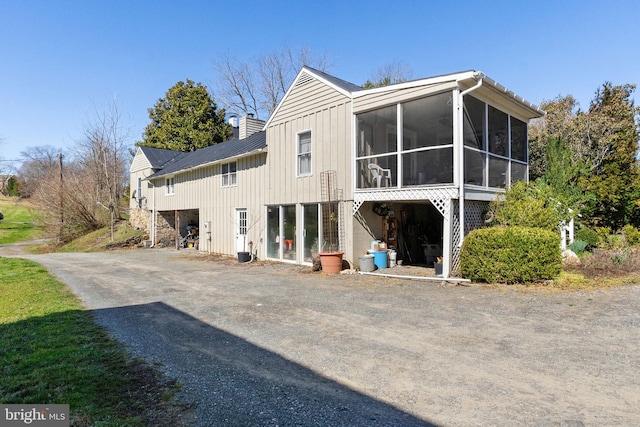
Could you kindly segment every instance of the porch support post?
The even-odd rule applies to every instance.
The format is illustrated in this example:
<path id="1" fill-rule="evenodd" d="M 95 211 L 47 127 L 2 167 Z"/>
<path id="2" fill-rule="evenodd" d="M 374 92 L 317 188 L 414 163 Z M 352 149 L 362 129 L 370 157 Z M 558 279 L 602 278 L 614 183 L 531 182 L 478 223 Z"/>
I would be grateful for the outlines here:
<path id="1" fill-rule="evenodd" d="M 464 200 L 465 196 L 464 189 L 464 155 L 463 124 L 463 96 L 458 89 L 455 88 L 453 98 L 453 109 L 454 113 L 453 118 L 454 161 L 454 169 L 455 173 L 454 180 L 458 187 L 459 209 L 459 225 L 461 236 L 459 243 L 461 247 L 464 236 Z"/>
<path id="2" fill-rule="evenodd" d="M 176 250 L 179 250 L 181 237 L 179 229 L 180 225 L 179 215 L 179 211 L 175 209 L 174 220 L 175 234 L 176 246 Z"/>
<path id="3" fill-rule="evenodd" d="M 450 276 L 453 252 L 453 233 L 454 215 L 453 217 L 454 210 L 453 201 L 450 197 L 447 201 L 448 207 L 443 215 L 443 277 L 447 278 Z"/>
<path id="4" fill-rule="evenodd" d="M 461 92 L 458 89 L 454 90 L 454 147 L 458 147 L 458 168 L 459 208 L 459 222 L 460 232 L 459 247 L 461 248 L 464 240 L 465 232 L 465 213 L 464 206 L 465 202 L 464 183 L 464 140 L 463 136 L 464 130 L 464 117 L 463 113 L 464 105 L 464 96 L 482 86 L 484 75 L 480 73 L 473 77 L 477 77 L 477 84 Z"/>

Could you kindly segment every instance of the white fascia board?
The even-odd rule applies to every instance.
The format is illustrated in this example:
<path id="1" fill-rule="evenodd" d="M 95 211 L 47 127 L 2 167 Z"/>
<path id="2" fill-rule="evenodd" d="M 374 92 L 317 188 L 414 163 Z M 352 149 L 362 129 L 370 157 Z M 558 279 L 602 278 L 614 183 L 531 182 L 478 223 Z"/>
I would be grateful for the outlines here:
<path id="1" fill-rule="evenodd" d="M 201 168 L 223 163 L 226 163 L 243 158 L 248 157 L 262 153 L 267 152 L 267 147 L 257 149 L 249 152 L 230 157 L 225 158 L 210 162 L 205 163 L 189 168 L 182 169 L 165 175 L 162 174 L 152 178 L 153 179 L 158 179 L 178 175 L 185 172 L 190 171 L 196 170 Z M 145 178 L 144 180 L 149 180 L 149 178 Z"/>
<path id="2" fill-rule="evenodd" d="M 427 86 L 441 83 L 465 80 L 472 79 L 476 79 L 484 75 L 477 71 L 467 71 L 465 72 L 457 73 L 416 80 L 369 89 L 364 89 L 353 93 L 353 98 L 356 98 L 372 94 L 394 91 L 416 87 L 423 86 Z"/>
<path id="3" fill-rule="evenodd" d="M 486 87 L 490 87 L 496 91 L 506 96 L 515 100 L 530 110 L 538 117 L 542 117 L 546 115 L 546 112 L 533 103 L 528 101 L 524 98 L 518 95 L 514 92 L 508 89 L 494 80 L 485 75 L 483 78 L 484 83 L 483 83 Z"/>

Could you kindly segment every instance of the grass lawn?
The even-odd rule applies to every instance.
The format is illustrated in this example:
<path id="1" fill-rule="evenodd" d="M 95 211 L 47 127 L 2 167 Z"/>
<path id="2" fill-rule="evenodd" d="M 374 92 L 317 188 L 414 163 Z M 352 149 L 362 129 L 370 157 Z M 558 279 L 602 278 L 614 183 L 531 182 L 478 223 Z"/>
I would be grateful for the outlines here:
<path id="1" fill-rule="evenodd" d="M 0 403 L 70 404 L 71 424 L 78 426 L 92 425 L 111 426 L 181 425 L 180 413 L 186 410 L 170 399 L 177 390 L 177 385 L 165 381 L 160 373 L 139 361 L 130 359 L 124 349 L 94 322 L 90 314 L 83 310 L 75 296 L 38 264 L 24 259 L 0 257 Z"/>
<path id="2" fill-rule="evenodd" d="M 40 227 L 35 224 L 34 212 L 27 203 L 21 202 L 17 204 L 11 199 L 0 195 L 0 212 L 4 215 L 4 219 L 0 221 L 0 244 L 8 244 L 35 238 L 40 231 Z"/>
<path id="3" fill-rule="evenodd" d="M 105 246 L 111 242 L 111 231 L 110 227 L 105 227 L 80 237 L 62 246 L 55 249 L 55 252 L 92 252 L 105 250 Z M 114 229 L 114 242 L 123 242 L 130 238 L 144 235 L 142 231 L 134 229 L 125 221 L 116 223 Z"/>

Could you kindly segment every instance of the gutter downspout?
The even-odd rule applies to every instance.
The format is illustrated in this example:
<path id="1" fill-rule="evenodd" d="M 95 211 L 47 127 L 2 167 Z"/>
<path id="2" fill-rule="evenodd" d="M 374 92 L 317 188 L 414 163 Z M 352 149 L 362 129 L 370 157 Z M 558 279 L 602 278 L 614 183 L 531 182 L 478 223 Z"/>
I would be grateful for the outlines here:
<path id="1" fill-rule="evenodd" d="M 460 138 L 460 146 L 458 163 L 459 167 L 459 173 L 458 177 L 459 185 L 459 221 L 460 237 L 458 247 L 462 247 L 465 235 L 464 220 L 465 216 L 464 201 L 465 196 L 464 187 L 464 141 L 463 137 L 464 127 L 464 120 L 463 111 L 464 105 L 463 96 L 481 87 L 485 76 L 483 73 L 478 72 L 474 77 L 479 79 L 476 85 L 459 93 L 458 104 L 458 134 Z"/>
<path id="2" fill-rule="evenodd" d="M 152 181 L 149 181 L 152 187 L 152 212 L 151 233 L 151 239 L 152 241 L 150 246 L 152 249 L 155 245 L 155 241 L 156 221 L 155 200 L 155 187 Z"/>

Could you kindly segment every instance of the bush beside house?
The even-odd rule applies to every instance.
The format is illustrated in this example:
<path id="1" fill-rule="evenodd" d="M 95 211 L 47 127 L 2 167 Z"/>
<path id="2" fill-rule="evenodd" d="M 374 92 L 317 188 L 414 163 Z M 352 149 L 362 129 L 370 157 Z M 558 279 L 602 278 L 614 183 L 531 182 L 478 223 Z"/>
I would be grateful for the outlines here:
<path id="1" fill-rule="evenodd" d="M 463 276 L 477 282 L 504 283 L 529 283 L 537 281 L 554 279 L 559 275 L 562 269 L 562 262 L 557 233 L 543 229 L 518 226 L 511 227 L 496 227 L 473 230 L 466 236 L 461 253 L 461 272 Z"/>

